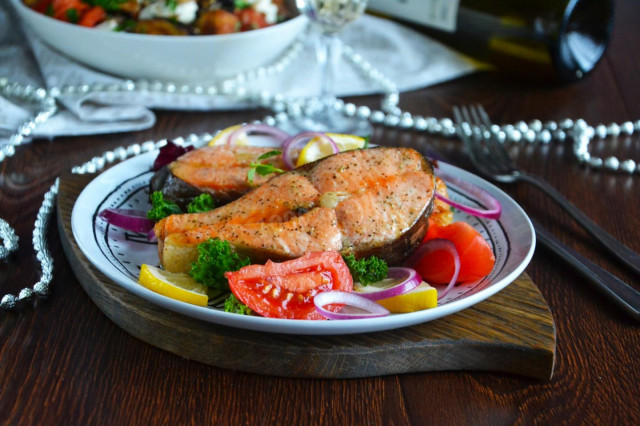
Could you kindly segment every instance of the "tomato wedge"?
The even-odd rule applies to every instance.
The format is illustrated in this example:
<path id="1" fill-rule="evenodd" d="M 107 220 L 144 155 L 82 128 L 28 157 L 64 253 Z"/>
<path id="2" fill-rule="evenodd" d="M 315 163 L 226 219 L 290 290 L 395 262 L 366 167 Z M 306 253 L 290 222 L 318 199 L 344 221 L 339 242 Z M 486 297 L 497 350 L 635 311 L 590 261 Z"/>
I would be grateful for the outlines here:
<path id="1" fill-rule="evenodd" d="M 310 252 L 299 258 L 279 263 L 269 261 L 264 265 L 251 265 L 244 267 L 237 271 L 225 273 L 232 293 L 243 303 L 262 316 L 276 318 L 322 320 L 327 319 L 316 311 L 313 300 L 314 296 L 322 291 L 337 290 L 351 292 L 353 288 L 353 281 L 349 270 L 340 253 L 333 251 L 326 252 Z M 342 306 L 328 306 L 331 311 L 338 311 Z"/>
<path id="2" fill-rule="evenodd" d="M 72 21 L 71 17 L 75 17 L 75 19 L 79 19 L 91 6 L 82 2 L 81 0 L 52 0 L 51 6 L 52 4 L 53 16 L 54 18 L 68 22 Z"/>
<path id="3" fill-rule="evenodd" d="M 491 247 L 473 227 L 465 222 L 455 222 L 446 226 L 438 226 L 434 223 L 430 223 L 429 229 L 424 241 L 439 238 L 453 241 L 460 258 L 460 270 L 457 282 L 466 282 L 475 281 L 484 277 L 492 271 L 495 263 L 495 257 Z M 454 274 L 454 265 L 452 256 L 444 251 L 434 251 L 424 256 L 412 266 L 416 269 L 423 279 L 431 284 L 448 284 Z"/>
<path id="4" fill-rule="evenodd" d="M 82 16 L 78 22 L 79 25 L 89 27 L 94 27 L 99 23 L 105 20 L 106 16 L 106 12 L 101 6 L 95 6 L 90 9 Z"/>
<path id="5" fill-rule="evenodd" d="M 39 12 L 44 14 L 47 10 L 52 1 L 53 0 L 25 0 L 24 3 L 29 7 Z"/>
<path id="6" fill-rule="evenodd" d="M 246 9 L 242 9 L 235 12 L 239 19 L 241 23 L 241 31 L 245 31 L 264 28 L 270 25 L 267 22 L 264 14 L 255 10 L 256 9 L 248 8 Z"/>

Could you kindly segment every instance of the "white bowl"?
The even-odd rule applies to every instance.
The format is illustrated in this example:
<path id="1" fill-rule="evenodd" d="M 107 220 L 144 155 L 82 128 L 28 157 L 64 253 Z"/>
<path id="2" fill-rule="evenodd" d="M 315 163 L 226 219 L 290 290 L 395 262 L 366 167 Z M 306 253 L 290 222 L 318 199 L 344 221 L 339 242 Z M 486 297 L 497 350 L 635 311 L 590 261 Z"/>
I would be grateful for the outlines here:
<path id="1" fill-rule="evenodd" d="M 19 0 L 11 0 L 24 23 L 42 40 L 51 47 L 69 57 L 99 70 L 127 78 L 198 83 L 209 82 L 263 66 L 277 59 L 306 27 L 306 18 L 300 15 L 282 23 L 262 29 L 232 34 L 197 36 L 169 36 L 138 34 L 97 30 L 63 22 L 31 10 Z"/>

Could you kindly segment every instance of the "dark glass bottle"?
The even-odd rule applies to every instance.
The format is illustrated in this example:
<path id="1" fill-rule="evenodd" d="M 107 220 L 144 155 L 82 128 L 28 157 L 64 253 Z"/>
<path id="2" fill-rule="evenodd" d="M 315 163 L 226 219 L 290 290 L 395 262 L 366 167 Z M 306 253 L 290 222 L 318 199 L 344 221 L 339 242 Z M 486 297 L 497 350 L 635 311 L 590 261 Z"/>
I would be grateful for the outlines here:
<path id="1" fill-rule="evenodd" d="M 529 80 L 565 83 L 580 79 L 594 68 L 605 52 L 613 27 L 614 0 L 460 0 L 458 4 L 457 0 L 370 0 L 370 7 L 385 14 L 420 24 L 424 32 L 479 60 L 491 63 L 501 70 Z M 453 26 L 444 30 L 435 28 L 432 20 L 414 13 L 404 13 L 410 8 L 430 8 L 431 18 L 439 13 L 438 5 L 446 8 L 446 13 L 455 13 Z"/>

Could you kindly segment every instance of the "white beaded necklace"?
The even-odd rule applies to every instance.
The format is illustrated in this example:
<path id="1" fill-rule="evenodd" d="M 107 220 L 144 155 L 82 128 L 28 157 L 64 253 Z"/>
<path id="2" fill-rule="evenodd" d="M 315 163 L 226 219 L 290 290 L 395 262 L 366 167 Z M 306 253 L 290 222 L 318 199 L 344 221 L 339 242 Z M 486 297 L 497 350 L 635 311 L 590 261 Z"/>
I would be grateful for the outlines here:
<path id="1" fill-rule="evenodd" d="M 288 120 L 311 112 L 319 106 L 320 100 L 316 98 L 306 99 L 292 98 L 266 91 L 250 91 L 244 86 L 247 82 L 281 73 L 298 57 L 303 47 L 302 41 L 298 39 L 278 61 L 271 65 L 243 73 L 214 85 L 199 85 L 127 80 L 119 84 L 82 84 L 75 86 L 54 87 L 47 90 L 13 82 L 4 77 L 0 77 L 0 95 L 38 105 L 38 112 L 19 126 L 17 130 L 0 149 L 0 162 L 15 154 L 15 147 L 23 144 L 36 127 L 57 112 L 57 99 L 62 95 L 104 92 L 160 92 L 212 96 L 221 95 L 270 109 L 275 114 L 264 117 L 263 123 L 276 126 Z M 494 125 L 490 130 L 503 142 L 537 142 L 545 144 L 555 141 L 573 140 L 573 151 L 580 163 L 595 169 L 605 169 L 629 173 L 640 172 L 640 165 L 631 159 L 621 160 L 612 156 L 605 159 L 589 154 L 589 143 L 595 138 L 617 137 L 622 134 L 629 135 L 640 131 L 640 121 L 591 126 L 583 120 L 564 119 L 558 122 L 554 121 L 543 123 L 538 120 L 502 125 Z M 344 45 L 343 54 L 367 79 L 381 88 L 384 94 L 379 111 L 337 99 L 333 107 L 344 115 L 368 120 L 372 123 L 389 127 L 451 137 L 456 135 L 456 127 L 452 119 L 418 116 L 401 110 L 398 106 L 400 96 L 396 85 L 349 47 Z M 37 297 L 44 298 L 50 294 L 50 284 L 53 277 L 53 259 L 48 250 L 45 237 L 48 224 L 58 191 L 59 180 L 57 179 L 45 195 L 34 225 L 32 243 L 41 267 L 41 279 L 32 287 L 25 287 L 17 295 L 5 294 L 0 300 L 0 309 L 10 310 Z M 94 173 L 103 169 L 106 165 L 161 147 L 167 141 L 150 141 L 108 151 L 79 166 L 72 167 L 72 172 L 77 174 Z M 18 239 L 13 230 L 6 221 L 0 219 L 0 239 L 4 243 L 0 248 L 0 261 L 17 249 Z M 211 139 L 211 134 L 191 135 L 183 142 L 194 143 Z"/>

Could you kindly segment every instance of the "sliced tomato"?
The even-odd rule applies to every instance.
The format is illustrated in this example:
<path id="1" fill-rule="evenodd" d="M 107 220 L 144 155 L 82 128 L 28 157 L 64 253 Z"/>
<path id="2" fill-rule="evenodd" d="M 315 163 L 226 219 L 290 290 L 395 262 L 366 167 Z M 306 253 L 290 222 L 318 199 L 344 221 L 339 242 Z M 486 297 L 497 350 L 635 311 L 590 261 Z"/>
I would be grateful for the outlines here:
<path id="1" fill-rule="evenodd" d="M 250 8 L 246 8 L 244 9 L 236 10 L 235 14 L 237 15 L 240 21 L 241 25 L 241 31 L 247 31 L 262 28 L 269 26 L 263 13 L 259 12 L 254 9 Z"/>
<path id="2" fill-rule="evenodd" d="M 299 258 L 279 263 L 269 261 L 264 265 L 249 265 L 235 272 L 228 272 L 224 275 L 228 280 L 231 291 L 243 303 L 262 316 L 276 318 L 321 320 L 326 318 L 317 312 L 313 299 L 315 295 L 323 291 L 336 290 L 351 292 L 353 288 L 353 281 L 347 266 L 339 253 L 334 251 L 308 253 Z M 340 310 L 341 306 L 329 306 L 328 308 L 334 311 Z"/>
<path id="3" fill-rule="evenodd" d="M 464 222 L 455 222 L 446 226 L 438 226 L 431 222 L 424 241 L 439 238 L 453 241 L 460 258 L 460 269 L 458 282 L 469 282 L 483 278 L 491 272 L 495 263 L 495 257 L 491 247 L 478 232 L 470 225 Z M 432 284 L 448 284 L 452 277 L 454 272 L 453 256 L 444 251 L 435 251 L 425 255 L 413 266 L 424 280 Z"/>
<path id="4" fill-rule="evenodd" d="M 36 11 L 44 14 L 47 10 L 51 4 L 52 0 L 24 0 L 25 5 L 26 5 Z"/>
<path id="5" fill-rule="evenodd" d="M 79 25 L 89 27 L 93 27 L 100 23 L 104 21 L 106 17 L 106 12 L 101 6 L 95 6 L 90 9 L 82 16 L 78 22 Z"/>
<path id="6" fill-rule="evenodd" d="M 80 19 L 80 17 L 91 7 L 80 0 L 52 0 L 53 17 L 57 19 L 69 22 Z M 70 19 L 73 17 L 75 19 Z"/>

